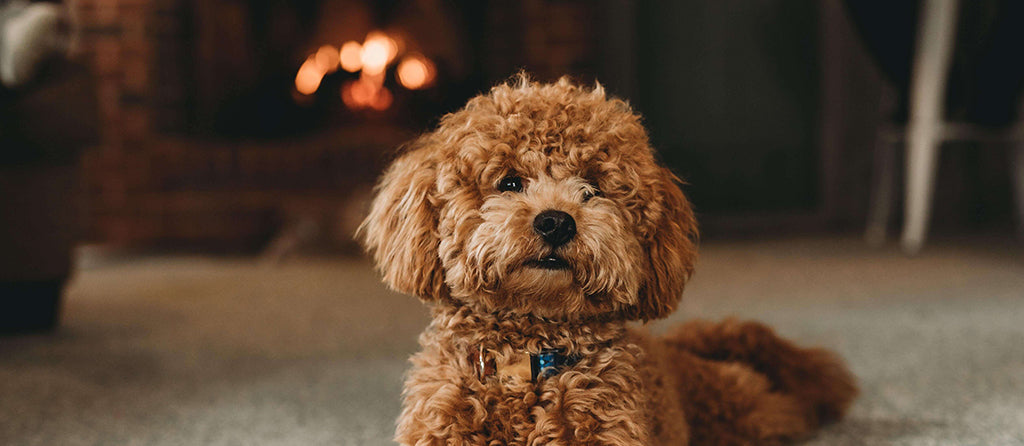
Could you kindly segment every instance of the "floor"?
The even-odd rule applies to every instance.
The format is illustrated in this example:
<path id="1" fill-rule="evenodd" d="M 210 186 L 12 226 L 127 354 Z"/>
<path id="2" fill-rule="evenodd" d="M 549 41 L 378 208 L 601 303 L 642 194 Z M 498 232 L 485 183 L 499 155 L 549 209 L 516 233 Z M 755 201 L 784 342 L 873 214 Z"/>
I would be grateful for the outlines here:
<path id="1" fill-rule="evenodd" d="M 414 299 L 385 291 L 369 264 L 360 259 L 295 259 L 275 265 L 248 258 L 87 256 L 68 290 L 62 329 L 56 334 L 0 338 L 0 445 L 379 445 L 390 444 L 406 357 L 416 349 L 416 336 L 427 322 L 427 311 Z M 932 244 L 919 257 L 907 258 L 893 249 L 871 250 L 856 239 L 814 237 L 763 241 L 707 242 L 681 310 L 655 328 L 690 318 L 735 315 L 768 321 L 784 335 L 840 351 L 860 379 L 863 392 L 848 419 L 817 434 L 807 445 L 1024 445 L 1024 247 L 1005 240 L 950 241 Z"/>

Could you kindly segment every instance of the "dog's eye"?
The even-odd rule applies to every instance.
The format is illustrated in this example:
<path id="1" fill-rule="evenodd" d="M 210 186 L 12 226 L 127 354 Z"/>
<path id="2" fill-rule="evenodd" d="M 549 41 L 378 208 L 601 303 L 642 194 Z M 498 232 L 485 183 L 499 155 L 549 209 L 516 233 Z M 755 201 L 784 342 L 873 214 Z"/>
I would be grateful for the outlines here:
<path id="1" fill-rule="evenodd" d="M 499 181 L 497 188 L 499 191 L 504 192 L 510 191 L 513 192 L 521 192 L 523 188 L 522 183 L 522 179 L 517 176 L 508 176 Z"/>
<path id="2" fill-rule="evenodd" d="M 592 186 L 592 187 L 585 189 L 583 193 L 583 203 L 588 201 L 596 196 L 600 196 L 601 194 L 600 190 Z"/>

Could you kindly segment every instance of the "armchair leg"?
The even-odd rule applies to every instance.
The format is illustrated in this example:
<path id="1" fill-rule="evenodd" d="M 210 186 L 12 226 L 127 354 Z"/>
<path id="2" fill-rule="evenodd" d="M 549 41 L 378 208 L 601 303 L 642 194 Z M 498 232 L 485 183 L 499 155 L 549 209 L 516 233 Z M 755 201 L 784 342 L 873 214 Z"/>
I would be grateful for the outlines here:
<path id="1" fill-rule="evenodd" d="M 54 279 L 52 280 L 24 281 L 0 281 L 0 335 L 51 332 L 57 327 L 60 317 L 60 310 L 65 279 Z"/>

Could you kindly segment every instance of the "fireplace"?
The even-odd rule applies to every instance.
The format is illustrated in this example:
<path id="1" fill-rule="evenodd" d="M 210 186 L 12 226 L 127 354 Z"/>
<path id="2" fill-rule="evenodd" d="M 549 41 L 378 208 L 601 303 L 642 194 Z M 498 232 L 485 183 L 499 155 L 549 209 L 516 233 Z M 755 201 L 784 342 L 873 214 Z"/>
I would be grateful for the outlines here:
<path id="1" fill-rule="evenodd" d="M 103 144 L 85 155 L 84 163 L 89 202 L 89 237 L 96 241 L 132 245 L 163 245 L 260 249 L 291 224 L 314 221 L 332 245 L 347 245 L 360 212 L 360 201 L 395 148 L 494 83 L 524 68 L 545 81 L 567 73 L 584 80 L 593 79 L 596 43 L 590 3 L 582 0 L 501 2 L 306 0 L 253 2 L 241 0 L 79 0 L 74 4 L 83 30 L 81 56 L 93 62 L 101 108 Z"/>

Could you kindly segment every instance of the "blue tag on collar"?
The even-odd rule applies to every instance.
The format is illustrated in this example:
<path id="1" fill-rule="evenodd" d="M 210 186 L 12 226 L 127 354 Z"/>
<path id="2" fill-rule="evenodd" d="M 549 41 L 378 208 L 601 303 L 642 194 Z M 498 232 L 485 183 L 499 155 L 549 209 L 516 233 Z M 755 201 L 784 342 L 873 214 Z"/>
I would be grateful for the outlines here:
<path id="1" fill-rule="evenodd" d="M 578 356 L 574 355 L 565 355 L 561 349 L 546 349 L 537 354 L 530 354 L 532 380 L 535 381 L 539 378 L 549 377 L 557 373 L 563 368 L 575 365 L 579 360 Z"/>

